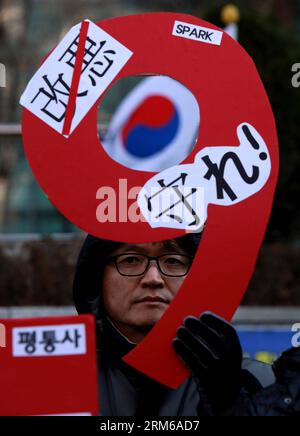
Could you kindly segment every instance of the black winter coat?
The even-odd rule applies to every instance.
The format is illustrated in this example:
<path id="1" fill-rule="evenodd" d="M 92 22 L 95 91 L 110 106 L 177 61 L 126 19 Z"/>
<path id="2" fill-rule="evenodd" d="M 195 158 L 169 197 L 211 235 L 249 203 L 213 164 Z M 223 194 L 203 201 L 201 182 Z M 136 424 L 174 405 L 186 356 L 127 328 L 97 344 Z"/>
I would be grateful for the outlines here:
<path id="1" fill-rule="evenodd" d="M 101 270 L 104 266 L 105 248 L 103 244 L 107 242 L 88 236 L 79 256 L 73 287 L 75 303 L 79 313 L 92 313 L 96 314 L 98 321 L 97 333 L 99 346 L 99 386 L 100 414 L 106 416 L 192 416 L 213 415 L 204 390 L 194 378 L 190 377 L 176 390 L 170 389 L 150 379 L 127 365 L 122 361 L 122 357 L 134 347 L 128 340 L 118 333 L 106 319 L 99 285 Z M 288 350 L 273 366 L 273 372 L 271 366 L 251 360 L 243 360 L 243 387 L 236 401 L 229 410 L 223 410 L 220 414 L 235 416 L 285 416 L 300 415 L 300 348 Z"/>
<path id="2" fill-rule="evenodd" d="M 97 325 L 100 332 L 98 339 L 99 373 L 99 388 L 100 416 L 133 416 L 137 417 L 162 416 L 189 416 L 210 415 L 209 406 L 206 401 L 204 393 L 193 377 L 188 378 L 180 387 L 174 390 L 160 384 L 135 370 L 122 361 L 122 357 L 135 346 L 125 339 L 107 320 Z M 243 363 L 244 373 L 244 389 L 235 409 L 224 413 L 231 415 L 257 415 L 255 407 L 251 401 L 252 397 L 263 391 L 263 387 L 271 386 L 275 379 L 271 366 L 266 364 L 248 359 L 244 359 Z"/>
<path id="3" fill-rule="evenodd" d="M 283 353 L 273 366 L 273 368 L 276 378 L 276 382 L 270 386 L 254 395 L 252 399 L 253 413 L 262 416 L 300 416 L 300 348 L 291 348 Z"/>

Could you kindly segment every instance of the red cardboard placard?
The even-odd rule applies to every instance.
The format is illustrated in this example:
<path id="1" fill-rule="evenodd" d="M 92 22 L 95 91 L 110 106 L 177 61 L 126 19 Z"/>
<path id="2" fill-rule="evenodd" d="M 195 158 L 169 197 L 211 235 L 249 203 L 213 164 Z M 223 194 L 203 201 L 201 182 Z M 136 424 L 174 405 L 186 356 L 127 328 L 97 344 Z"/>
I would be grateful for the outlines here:
<path id="1" fill-rule="evenodd" d="M 210 44 L 201 37 L 192 39 L 192 31 L 186 33 L 189 38 L 173 34 L 175 20 L 186 23 L 191 28 L 198 26 L 208 28 L 207 39 L 212 31 L 222 31 L 215 26 L 192 16 L 169 13 L 153 13 L 109 19 L 96 24 L 131 51 L 133 55 L 110 84 L 123 77 L 141 74 L 158 74 L 170 76 L 183 84 L 193 93 L 199 104 L 201 121 L 198 140 L 193 150 L 183 163 L 193 163 L 197 153 L 205 147 L 238 146 L 237 127 L 244 122 L 250 123 L 260 134 L 267 145 L 271 162 L 271 172 L 268 180 L 261 190 L 244 201 L 229 207 L 209 206 L 207 224 L 201 244 L 189 274 L 169 309 L 148 336 L 124 359 L 131 365 L 153 378 L 172 387 L 177 387 L 188 374 L 172 350 L 171 341 L 184 317 L 188 315 L 198 315 L 205 310 L 211 310 L 228 319 L 232 317 L 240 302 L 250 280 L 269 218 L 278 174 L 278 148 L 275 122 L 268 98 L 253 62 L 249 56 L 239 44 L 223 32 L 220 44 Z M 186 234 L 184 230 L 160 228 L 154 229 L 146 221 L 132 222 L 120 219 L 115 222 L 99 223 L 96 212 L 100 202 L 97 198 L 98 188 L 105 186 L 113 188 L 119 197 L 119 208 L 122 203 L 128 210 L 134 202 L 127 199 L 125 194 L 119 192 L 119 179 L 126 179 L 128 188 L 142 187 L 153 174 L 129 169 L 113 161 L 101 147 L 97 131 L 97 112 L 103 94 L 68 138 L 60 134 L 27 110 L 23 110 L 22 127 L 25 150 L 34 174 L 51 201 L 70 221 L 90 234 L 111 240 L 138 243 L 162 240 Z"/>
<path id="2" fill-rule="evenodd" d="M 1 324 L 5 326 L 6 336 L 6 348 L 0 348 L 0 379 L 1 391 L 0 416 L 57 415 L 99 415 L 97 379 L 96 349 L 94 317 L 90 315 L 83 316 L 74 316 L 27 319 L 14 319 L 2 320 Z M 42 343 L 44 333 L 48 331 L 48 340 Z M 56 328 L 55 336 L 57 343 L 51 339 L 52 332 Z M 63 355 L 56 355 L 59 346 Z M 75 354 L 80 347 L 85 347 L 79 354 Z M 86 342 L 84 340 L 82 331 L 85 331 Z M 65 347 L 71 347 L 68 354 Z M 44 355 L 35 355 L 39 352 Z M 57 332 L 57 327 L 62 330 Z M 77 329 L 71 327 L 76 325 Z"/>

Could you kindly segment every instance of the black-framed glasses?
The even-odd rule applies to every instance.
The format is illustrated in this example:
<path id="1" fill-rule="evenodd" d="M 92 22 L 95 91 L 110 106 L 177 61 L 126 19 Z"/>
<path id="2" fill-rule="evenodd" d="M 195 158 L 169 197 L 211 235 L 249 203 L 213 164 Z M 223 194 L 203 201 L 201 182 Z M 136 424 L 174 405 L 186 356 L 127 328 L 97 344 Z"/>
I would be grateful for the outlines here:
<path id="1" fill-rule="evenodd" d="M 125 253 L 109 257 L 106 261 L 112 261 L 120 275 L 127 276 L 140 276 L 144 274 L 149 267 L 151 261 L 155 260 L 159 270 L 163 275 L 171 277 L 181 277 L 187 274 L 191 265 L 193 257 L 188 255 L 172 253 L 153 257 L 137 253 Z"/>

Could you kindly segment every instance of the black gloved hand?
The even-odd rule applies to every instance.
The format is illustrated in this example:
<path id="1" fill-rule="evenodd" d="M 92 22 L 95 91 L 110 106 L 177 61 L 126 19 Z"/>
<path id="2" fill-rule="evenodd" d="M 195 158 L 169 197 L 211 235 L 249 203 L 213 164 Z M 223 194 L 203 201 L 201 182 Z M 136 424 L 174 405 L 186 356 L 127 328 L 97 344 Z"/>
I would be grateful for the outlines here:
<path id="1" fill-rule="evenodd" d="M 206 312 L 198 319 L 191 316 L 186 318 L 183 325 L 177 331 L 177 335 L 173 342 L 174 349 L 190 370 L 192 374 L 199 382 L 200 391 L 204 390 L 213 411 L 217 413 L 230 407 L 237 397 L 241 389 L 242 377 L 242 372 L 241 368 L 242 360 L 242 351 L 238 336 L 234 328 L 224 320 L 212 313 Z"/>

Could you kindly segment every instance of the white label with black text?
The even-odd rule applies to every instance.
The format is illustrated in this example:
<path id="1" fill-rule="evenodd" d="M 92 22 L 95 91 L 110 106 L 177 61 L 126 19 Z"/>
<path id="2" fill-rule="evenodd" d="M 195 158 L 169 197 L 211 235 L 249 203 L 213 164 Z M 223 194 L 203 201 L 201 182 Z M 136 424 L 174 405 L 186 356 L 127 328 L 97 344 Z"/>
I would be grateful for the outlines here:
<path id="1" fill-rule="evenodd" d="M 21 105 L 26 108 L 58 132 L 62 133 L 66 114 L 79 42 L 81 22 L 70 29 L 70 30 L 48 57 L 31 79 L 20 99 Z M 76 102 L 75 112 L 72 121 L 70 133 L 75 129 L 98 99 L 129 60 L 133 53 L 126 47 L 97 25 L 89 21 L 88 33 L 85 43 L 83 62 Z"/>
<path id="2" fill-rule="evenodd" d="M 12 349 L 14 358 L 15 357 L 55 356 L 76 355 L 86 354 L 86 333 L 84 324 L 66 324 L 60 325 L 15 327 L 12 331 L 12 337 L 13 345 Z"/>
<path id="3" fill-rule="evenodd" d="M 237 136 L 240 142 L 240 146 L 222 146 L 206 147 L 197 153 L 193 164 L 182 164 L 171 167 L 151 177 L 138 194 L 137 202 L 143 215 L 152 228 L 164 227 L 194 231 L 201 231 L 208 217 L 209 204 L 221 206 L 229 206 L 234 205 L 247 199 L 261 190 L 268 180 L 271 172 L 271 159 L 267 144 L 255 127 L 246 122 L 237 126 Z"/>
<path id="4" fill-rule="evenodd" d="M 214 45 L 220 46 L 222 41 L 223 34 L 224 32 L 219 31 L 209 28 L 199 26 L 192 24 L 179 21 L 175 21 L 173 29 L 172 35 L 194 40 Z"/>

